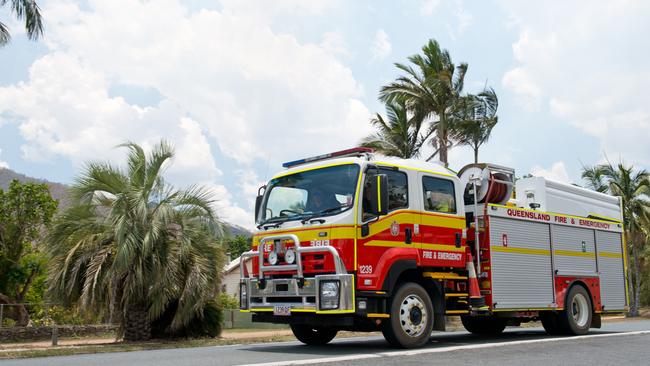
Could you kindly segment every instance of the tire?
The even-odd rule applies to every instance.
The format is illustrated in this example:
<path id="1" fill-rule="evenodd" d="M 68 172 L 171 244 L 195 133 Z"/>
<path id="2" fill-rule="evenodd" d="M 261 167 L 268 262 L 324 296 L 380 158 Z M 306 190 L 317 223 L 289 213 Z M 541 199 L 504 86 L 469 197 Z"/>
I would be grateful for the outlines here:
<path id="1" fill-rule="evenodd" d="M 429 342 L 430 336 L 433 328 L 434 318 L 433 306 L 430 297 L 423 287 L 413 282 L 407 282 L 400 286 L 390 300 L 390 320 L 383 323 L 382 330 L 384 337 L 392 346 L 400 348 L 413 348 L 420 347 Z"/>
<path id="2" fill-rule="evenodd" d="M 560 335 L 564 334 L 558 323 L 558 314 L 548 311 L 540 313 L 540 318 L 543 327 L 547 334 L 552 335 Z"/>
<path id="3" fill-rule="evenodd" d="M 501 334 L 504 330 L 507 324 L 507 319 L 492 316 L 488 317 L 481 317 L 461 316 L 461 321 L 465 329 L 472 334 L 492 336 Z"/>
<path id="4" fill-rule="evenodd" d="M 582 335 L 587 333 L 590 329 L 593 315 L 593 310 L 590 296 L 586 290 L 580 285 L 572 286 L 567 295 L 565 303 L 565 310 L 558 314 L 557 323 L 562 334 L 569 335 Z"/>
<path id="5" fill-rule="evenodd" d="M 323 327 L 313 327 L 308 325 L 300 324 L 291 324 L 291 329 L 295 337 L 301 342 L 307 345 L 321 346 L 325 345 L 331 341 L 336 335 L 338 331 L 335 329 Z"/>

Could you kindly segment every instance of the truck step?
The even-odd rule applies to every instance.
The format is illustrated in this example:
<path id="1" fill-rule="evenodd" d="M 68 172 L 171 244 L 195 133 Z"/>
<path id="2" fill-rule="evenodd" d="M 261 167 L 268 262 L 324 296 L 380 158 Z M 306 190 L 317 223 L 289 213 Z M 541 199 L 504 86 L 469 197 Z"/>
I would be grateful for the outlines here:
<path id="1" fill-rule="evenodd" d="M 425 277 L 442 280 L 466 280 L 469 278 L 466 276 L 461 276 L 455 273 L 439 272 L 424 272 L 423 275 Z"/>

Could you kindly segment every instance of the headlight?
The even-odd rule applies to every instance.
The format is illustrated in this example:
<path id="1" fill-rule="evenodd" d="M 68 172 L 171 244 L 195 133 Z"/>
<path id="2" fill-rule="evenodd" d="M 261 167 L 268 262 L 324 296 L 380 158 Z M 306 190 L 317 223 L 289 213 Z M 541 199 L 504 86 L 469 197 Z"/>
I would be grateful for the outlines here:
<path id="1" fill-rule="evenodd" d="M 268 256 L 268 260 L 271 265 L 273 265 L 277 264 L 278 260 L 278 258 L 277 253 L 273 251 L 274 252 L 270 252 Z"/>
<path id="2" fill-rule="evenodd" d="M 320 287 L 319 292 L 320 298 L 319 305 L 321 309 L 337 309 L 339 306 L 339 289 L 340 285 L 338 279 L 333 281 L 320 281 Z"/>
<path id="3" fill-rule="evenodd" d="M 240 286 L 240 308 L 242 309 L 246 309 L 248 308 L 247 295 L 247 286 L 245 283 L 241 283 Z"/>
<path id="4" fill-rule="evenodd" d="M 287 249 L 286 253 L 285 254 L 285 261 L 289 264 L 293 264 L 295 260 L 295 252 L 291 249 Z"/>

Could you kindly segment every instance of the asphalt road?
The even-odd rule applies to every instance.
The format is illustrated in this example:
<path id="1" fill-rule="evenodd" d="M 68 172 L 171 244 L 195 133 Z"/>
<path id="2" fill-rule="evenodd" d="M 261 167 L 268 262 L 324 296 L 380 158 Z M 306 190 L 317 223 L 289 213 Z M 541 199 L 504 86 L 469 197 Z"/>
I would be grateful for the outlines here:
<path id="1" fill-rule="evenodd" d="M 292 365 L 315 364 L 344 365 L 432 365 L 437 364 L 506 365 L 615 365 L 650 365 L 650 320 L 607 322 L 601 330 L 594 330 L 584 337 L 561 337 L 547 336 L 540 328 L 509 328 L 502 336 L 491 338 L 476 337 L 464 332 L 434 333 L 428 346 L 414 350 L 396 350 L 389 347 L 381 337 L 366 337 L 334 340 L 330 345 L 322 347 L 305 346 L 297 342 L 289 342 L 129 352 L 25 359 L 0 361 L 0 366 L 19 365 L 71 366 L 86 365 L 200 366 L 205 365 Z"/>

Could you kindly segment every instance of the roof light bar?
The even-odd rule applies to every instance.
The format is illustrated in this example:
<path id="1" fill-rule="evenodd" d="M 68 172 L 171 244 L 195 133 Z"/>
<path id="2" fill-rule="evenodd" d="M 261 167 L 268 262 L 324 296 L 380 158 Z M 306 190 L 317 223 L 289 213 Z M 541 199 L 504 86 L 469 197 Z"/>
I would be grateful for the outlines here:
<path id="1" fill-rule="evenodd" d="M 285 168 L 288 168 L 299 165 L 317 161 L 324 160 L 337 157 L 352 156 L 358 156 L 366 154 L 373 153 L 375 149 L 364 147 L 358 147 L 330 153 L 302 159 L 284 163 L 281 165 Z"/>

